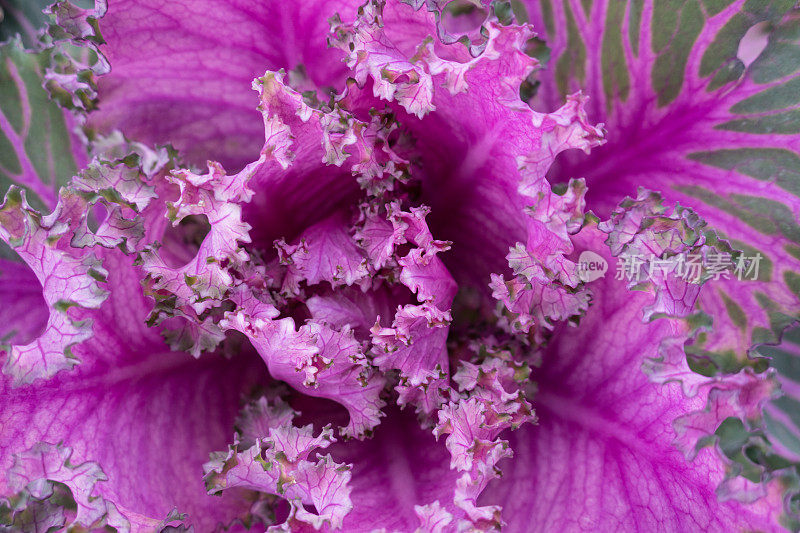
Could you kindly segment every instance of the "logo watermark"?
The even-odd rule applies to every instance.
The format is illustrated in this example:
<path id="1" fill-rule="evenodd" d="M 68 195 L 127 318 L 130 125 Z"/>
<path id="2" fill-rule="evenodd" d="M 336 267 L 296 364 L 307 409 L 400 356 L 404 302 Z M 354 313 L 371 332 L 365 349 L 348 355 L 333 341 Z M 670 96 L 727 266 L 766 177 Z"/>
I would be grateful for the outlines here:
<path id="1" fill-rule="evenodd" d="M 605 258 L 594 252 L 586 250 L 581 253 L 578 260 L 578 276 L 581 281 L 586 282 L 590 282 L 604 277 L 608 269 L 608 263 Z"/>

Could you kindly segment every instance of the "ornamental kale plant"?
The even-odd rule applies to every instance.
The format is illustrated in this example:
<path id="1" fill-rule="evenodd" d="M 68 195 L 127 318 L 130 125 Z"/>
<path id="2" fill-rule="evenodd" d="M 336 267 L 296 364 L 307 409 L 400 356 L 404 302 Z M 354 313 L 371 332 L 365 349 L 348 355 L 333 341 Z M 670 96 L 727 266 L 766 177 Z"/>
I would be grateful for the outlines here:
<path id="1" fill-rule="evenodd" d="M 45 9 L 28 0 L 2 0 L 0 84 L 0 238 L 0 531 L 573 531 L 799 531 L 800 525 L 800 273 L 800 11 L 793 0 L 316 0 L 62 0 Z"/>

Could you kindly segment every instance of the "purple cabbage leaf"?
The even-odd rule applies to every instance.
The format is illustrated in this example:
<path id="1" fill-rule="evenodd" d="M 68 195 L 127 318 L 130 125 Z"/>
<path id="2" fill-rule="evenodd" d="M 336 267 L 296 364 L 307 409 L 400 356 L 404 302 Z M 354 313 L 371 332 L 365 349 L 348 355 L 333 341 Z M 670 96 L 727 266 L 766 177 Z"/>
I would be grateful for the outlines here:
<path id="1" fill-rule="evenodd" d="M 797 531 L 800 527 L 800 409 L 797 325 L 800 300 L 800 14 L 790 0 L 471 1 L 383 0 L 318 2 L 98 0 L 90 3 L 61 0 L 44 10 L 50 22 L 37 30 L 35 12 L 3 0 L 13 36 L 0 46 L 0 176 L 5 194 L 0 213 L 0 531 L 498 531 Z"/>

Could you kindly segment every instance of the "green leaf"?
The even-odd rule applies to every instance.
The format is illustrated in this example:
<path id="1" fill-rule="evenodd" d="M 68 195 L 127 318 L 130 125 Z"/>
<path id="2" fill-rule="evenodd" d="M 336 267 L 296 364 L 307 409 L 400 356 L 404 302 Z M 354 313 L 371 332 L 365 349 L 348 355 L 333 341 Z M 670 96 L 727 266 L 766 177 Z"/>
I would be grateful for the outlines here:
<path id="1" fill-rule="evenodd" d="M 87 161 L 86 149 L 75 132 L 76 120 L 49 97 L 49 93 L 43 87 L 46 69 L 50 61 L 51 49 L 34 52 L 26 51 L 17 38 L 0 46 L 0 194 L 4 194 L 11 184 L 17 184 L 28 189 L 28 197 L 32 206 L 38 209 L 52 208 L 55 204 L 58 189 L 67 182 Z"/>

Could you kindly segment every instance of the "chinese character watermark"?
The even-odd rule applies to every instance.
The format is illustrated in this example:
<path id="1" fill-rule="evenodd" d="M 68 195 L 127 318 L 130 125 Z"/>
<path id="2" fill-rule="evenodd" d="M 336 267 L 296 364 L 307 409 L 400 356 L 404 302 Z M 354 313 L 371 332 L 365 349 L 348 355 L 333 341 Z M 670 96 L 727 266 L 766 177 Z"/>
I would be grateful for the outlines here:
<path id="1" fill-rule="evenodd" d="M 619 257 L 616 267 L 615 279 L 631 281 L 641 279 L 641 274 L 646 266 L 648 276 L 664 275 L 671 272 L 684 281 L 699 283 L 702 278 L 716 280 L 722 279 L 727 280 L 734 276 L 740 281 L 750 280 L 754 281 L 758 280 L 760 263 L 763 257 L 760 253 L 748 257 L 742 253 L 734 263 L 731 254 L 723 252 L 712 252 L 703 257 L 699 254 L 682 254 L 669 257 L 656 258 L 647 260 L 646 256 L 638 254 L 627 254 Z"/>

